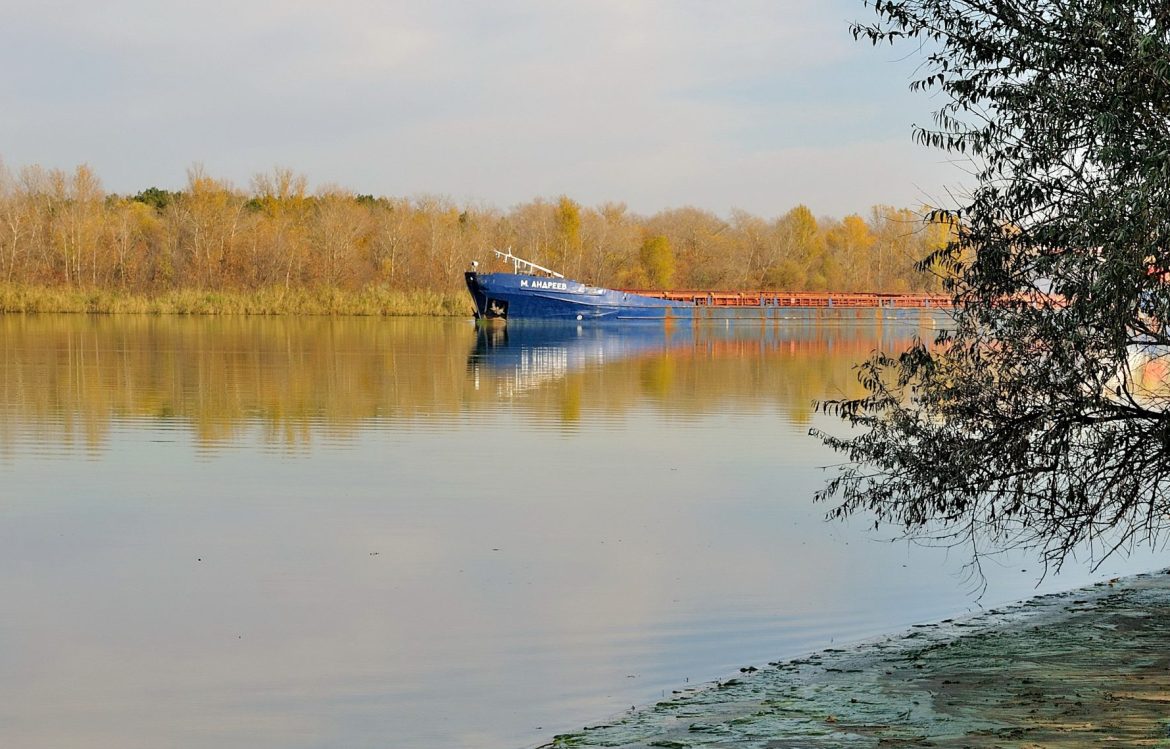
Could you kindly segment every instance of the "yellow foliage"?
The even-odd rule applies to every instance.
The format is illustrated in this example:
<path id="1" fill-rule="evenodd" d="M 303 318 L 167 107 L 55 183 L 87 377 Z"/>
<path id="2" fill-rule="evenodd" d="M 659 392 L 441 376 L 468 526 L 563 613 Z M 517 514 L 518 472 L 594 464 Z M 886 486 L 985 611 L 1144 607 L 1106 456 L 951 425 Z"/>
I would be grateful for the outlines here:
<path id="1" fill-rule="evenodd" d="M 674 276 L 675 268 L 674 254 L 668 239 L 662 235 L 649 237 L 643 242 L 640 252 L 640 259 L 642 266 L 645 270 L 651 286 L 655 288 L 665 289 L 670 287 Z"/>

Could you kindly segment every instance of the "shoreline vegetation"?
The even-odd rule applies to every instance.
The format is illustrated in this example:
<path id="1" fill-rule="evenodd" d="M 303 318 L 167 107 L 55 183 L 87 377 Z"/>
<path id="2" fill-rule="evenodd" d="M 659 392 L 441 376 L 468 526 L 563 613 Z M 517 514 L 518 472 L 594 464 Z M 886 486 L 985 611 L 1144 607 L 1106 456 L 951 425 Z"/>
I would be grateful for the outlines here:
<path id="1" fill-rule="evenodd" d="M 680 690 L 658 704 L 632 711 L 611 722 L 555 737 L 544 749 L 595 746 L 624 748 L 746 746 L 774 749 L 853 749 L 857 747 L 1005 749 L 1069 749 L 1106 742 L 1119 746 L 1170 747 L 1170 569 L 1039 597 L 972 617 L 916 626 L 907 632 L 845 649 L 831 649 L 744 673 L 726 681 Z"/>
<path id="2" fill-rule="evenodd" d="M 486 271 L 498 267 L 489 250 L 505 249 L 585 283 L 614 288 L 923 293 L 942 289 L 940 278 L 915 266 L 953 236 L 951 224 L 923 221 L 929 210 L 874 206 L 864 215 L 818 217 L 802 204 L 770 219 L 733 209 L 726 218 L 696 207 L 681 207 L 643 216 L 614 201 L 588 208 L 567 196 L 534 200 L 503 209 L 436 196 L 392 197 L 361 194 L 332 185 L 309 192 L 307 177 L 283 167 L 255 176 L 246 190 L 192 166 L 183 189 L 146 188 L 135 194 L 106 193 L 97 174 L 84 164 L 70 171 L 30 165 L 12 171 L 0 163 L 0 284 L 4 311 L 173 312 L 192 314 L 469 314 L 470 304 L 451 300 L 466 295 L 462 273 L 477 259 Z"/>
<path id="3" fill-rule="evenodd" d="M 377 287 L 348 290 L 333 288 L 295 288 L 269 287 L 251 291 L 176 289 L 153 294 L 128 292 L 114 289 L 77 288 L 0 284 L 0 313 L 176 314 L 181 315 L 280 315 L 427 316 L 442 317 L 471 316 L 473 311 L 467 294 L 422 290 L 394 290 Z"/>

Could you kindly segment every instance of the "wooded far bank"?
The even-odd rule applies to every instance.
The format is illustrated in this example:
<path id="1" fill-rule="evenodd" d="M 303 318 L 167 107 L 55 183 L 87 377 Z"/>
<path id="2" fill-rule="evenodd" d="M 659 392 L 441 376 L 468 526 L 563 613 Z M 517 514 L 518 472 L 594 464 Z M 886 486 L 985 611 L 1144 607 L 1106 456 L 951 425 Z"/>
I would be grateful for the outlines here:
<path id="1" fill-rule="evenodd" d="M 552 200 L 537 199 L 505 210 L 433 196 L 394 198 L 358 194 L 332 186 L 309 193 L 305 177 L 285 168 L 258 175 L 244 191 L 193 166 L 182 191 L 147 188 L 134 195 L 106 194 L 97 175 L 84 164 L 70 172 L 31 165 L 12 172 L 0 165 L 0 311 L 286 312 L 384 314 L 461 314 L 462 270 L 476 258 L 491 268 L 490 249 L 503 248 L 579 280 L 609 287 L 917 292 L 941 290 L 938 278 L 915 271 L 915 263 L 948 240 L 949 226 L 922 222 L 923 211 L 874 205 L 865 216 L 816 217 L 802 204 L 773 219 L 735 210 L 727 218 L 688 206 L 640 216 L 618 202 L 588 208 L 565 196 Z"/>

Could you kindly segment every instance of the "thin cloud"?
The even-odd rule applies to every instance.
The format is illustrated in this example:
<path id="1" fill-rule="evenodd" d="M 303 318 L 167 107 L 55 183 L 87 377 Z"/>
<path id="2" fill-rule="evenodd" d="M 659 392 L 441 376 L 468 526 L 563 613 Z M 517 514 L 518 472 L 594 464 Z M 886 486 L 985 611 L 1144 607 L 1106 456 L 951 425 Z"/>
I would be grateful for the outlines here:
<path id="1" fill-rule="evenodd" d="M 39 163 L 62 166 L 88 161 L 117 192 L 181 184 L 187 165 L 196 161 L 239 184 L 275 163 L 290 164 L 320 181 L 383 194 L 441 193 L 503 205 L 541 195 L 567 193 L 584 200 L 623 200 L 645 213 L 682 202 L 710 207 L 792 204 L 837 191 L 841 199 L 823 198 L 825 211 L 864 210 L 852 201 L 895 202 L 908 191 L 902 173 L 889 169 L 887 153 L 862 154 L 865 145 L 908 135 L 908 122 L 894 133 L 888 100 L 904 106 L 905 68 L 891 69 L 875 91 L 848 86 L 852 76 L 874 76 L 875 54 L 850 40 L 844 18 L 863 10 L 848 0 L 823 3 L 751 0 L 733 3 L 604 0 L 586 3 L 509 0 L 493 4 L 354 1 L 326 6 L 305 1 L 170 4 L 117 0 L 105 4 L 17 3 L 0 32 L 0 65 L 29 72 L 0 83 L 9 113 L 0 123 L 1 154 L 10 164 Z M 873 194 L 841 188 L 811 168 L 802 180 L 764 179 L 761 170 L 792 167 L 776 153 L 830 153 L 849 146 L 856 184 L 868 185 Z M 941 182 L 942 169 L 924 180 Z"/>

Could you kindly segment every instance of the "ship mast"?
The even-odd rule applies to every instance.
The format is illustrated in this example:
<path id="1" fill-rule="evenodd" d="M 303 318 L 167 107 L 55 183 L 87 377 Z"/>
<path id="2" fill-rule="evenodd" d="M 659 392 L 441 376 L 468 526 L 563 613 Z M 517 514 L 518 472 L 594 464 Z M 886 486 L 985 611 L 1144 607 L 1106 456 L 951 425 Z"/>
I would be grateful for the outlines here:
<path id="1" fill-rule="evenodd" d="M 512 263 L 517 274 L 524 272 L 531 275 L 538 273 L 543 273 L 556 278 L 564 278 L 563 275 L 552 270 L 518 257 L 512 254 L 511 247 L 505 252 L 498 250 L 493 250 L 494 254 L 503 261 Z"/>

